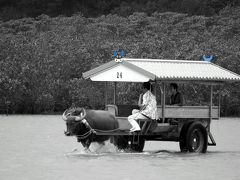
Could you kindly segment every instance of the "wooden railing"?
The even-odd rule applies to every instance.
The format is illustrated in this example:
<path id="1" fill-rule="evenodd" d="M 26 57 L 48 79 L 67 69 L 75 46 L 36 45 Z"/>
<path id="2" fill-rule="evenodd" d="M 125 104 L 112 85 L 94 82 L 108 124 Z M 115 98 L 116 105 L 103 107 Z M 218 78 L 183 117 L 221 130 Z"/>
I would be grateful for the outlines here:
<path id="1" fill-rule="evenodd" d="M 211 111 L 209 106 L 172 106 L 166 105 L 163 112 L 162 107 L 163 106 L 157 106 L 157 109 L 159 118 L 163 118 L 163 114 L 164 114 L 164 118 L 210 118 L 210 113 L 212 119 L 219 119 L 220 115 L 219 107 L 217 106 L 212 106 Z M 116 105 L 118 106 L 112 105 L 106 105 L 106 110 L 110 111 L 113 114 L 117 116 L 124 117 L 131 115 L 132 109 L 138 107 L 135 105 Z"/>
<path id="2" fill-rule="evenodd" d="M 219 112 L 220 114 L 219 107 L 217 106 L 212 106 L 212 107 L 211 111 L 209 106 L 165 106 L 164 113 L 164 117 L 166 118 L 210 118 L 210 110 L 212 119 L 218 119 L 220 116 Z M 159 119 L 160 118 L 162 118 L 163 116 L 162 106 L 157 106 Z"/>

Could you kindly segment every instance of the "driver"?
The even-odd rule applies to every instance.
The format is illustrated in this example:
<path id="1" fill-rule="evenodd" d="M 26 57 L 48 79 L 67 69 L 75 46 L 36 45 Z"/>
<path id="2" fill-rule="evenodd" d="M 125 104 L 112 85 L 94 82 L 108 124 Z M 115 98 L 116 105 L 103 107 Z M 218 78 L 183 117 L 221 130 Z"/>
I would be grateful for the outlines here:
<path id="1" fill-rule="evenodd" d="M 143 93 L 140 94 L 139 98 L 138 105 L 140 108 L 140 110 L 138 110 L 134 109 L 132 113 L 128 118 L 129 123 L 133 126 L 132 127 L 130 130 L 130 132 L 140 131 L 141 130 L 139 125 L 136 121 L 136 120 L 141 119 L 146 119 L 148 118 L 153 119 L 157 119 L 157 108 L 156 97 L 152 94 L 151 90 L 152 90 L 150 82 L 144 82 L 143 85 Z"/>

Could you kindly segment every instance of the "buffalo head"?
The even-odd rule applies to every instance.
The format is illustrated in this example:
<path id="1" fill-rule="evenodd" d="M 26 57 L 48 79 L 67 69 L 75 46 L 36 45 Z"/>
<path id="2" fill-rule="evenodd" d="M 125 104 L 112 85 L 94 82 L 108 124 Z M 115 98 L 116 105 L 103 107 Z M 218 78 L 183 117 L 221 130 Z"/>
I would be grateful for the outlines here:
<path id="1" fill-rule="evenodd" d="M 86 127 L 86 124 L 84 122 L 86 115 L 86 110 L 83 108 L 70 108 L 72 109 L 68 109 L 63 113 L 62 117 L 63 119 L 66 123 L 67 130 L 64 132 L 66 136 L 79 135 L 83 134 L 89 130 L 89 127 Z"/>

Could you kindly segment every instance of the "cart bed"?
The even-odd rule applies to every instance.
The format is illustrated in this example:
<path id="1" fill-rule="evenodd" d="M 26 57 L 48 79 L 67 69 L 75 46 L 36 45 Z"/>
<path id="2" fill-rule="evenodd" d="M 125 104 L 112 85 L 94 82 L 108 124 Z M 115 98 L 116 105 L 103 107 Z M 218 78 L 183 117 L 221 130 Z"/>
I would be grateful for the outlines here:
<path id="1" fill-rule="evenodd" d="M 143 132 L 147 129 L 142 126 L 141 128 L 143 129 L 139 132 L 137 132 L 131 133 L 130 130 L 131 126 L 127 119 L 127 117 L 116 117 L 116 120 L 117 118 L 119 124 L 119 128 L 116 130 L 106 131 L 96 130 L 96 135 L 109 135 L 113 136 L 118 135 L 143 135 L 147 136 L 156 135 L 161 135 L 161 133 L 169 132 L 177 128 L 177 125 L 171 125 L 168 123 L 158 123 L 156 128 L 153 131 L 149 132 L 150 131 Z M 148 120 L 144 119 L 139 121 L 145 122 L 149 122 L 152 120 Z"/>

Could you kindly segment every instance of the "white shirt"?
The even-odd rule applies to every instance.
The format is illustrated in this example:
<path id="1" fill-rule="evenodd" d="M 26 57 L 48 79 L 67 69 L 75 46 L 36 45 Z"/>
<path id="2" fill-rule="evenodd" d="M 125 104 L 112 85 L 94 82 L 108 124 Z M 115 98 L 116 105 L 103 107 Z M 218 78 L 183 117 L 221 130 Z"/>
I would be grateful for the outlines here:
<path id="1" fill-rule="evenodd" d="M 146 106 L 146 107 L 140 112 L 144 115 L 152 119 L 157 119 L 157 106 L 156 97 L 148 90 L 143 96 L 143 105 Z"/>

